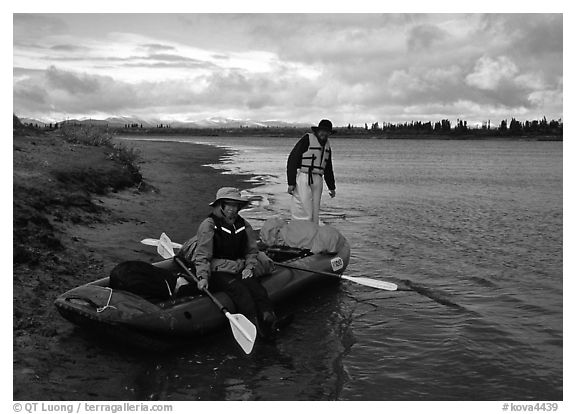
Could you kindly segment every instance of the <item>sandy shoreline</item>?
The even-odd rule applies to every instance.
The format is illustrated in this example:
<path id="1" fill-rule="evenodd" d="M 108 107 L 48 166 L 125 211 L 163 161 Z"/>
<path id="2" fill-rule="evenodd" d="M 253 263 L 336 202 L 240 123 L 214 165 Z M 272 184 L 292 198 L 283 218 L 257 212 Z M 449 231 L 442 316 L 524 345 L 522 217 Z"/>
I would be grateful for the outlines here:
<path id="1" fill-rule="evenodd" d="M 103 347 L 60 316 L 53 306 L 54 299 L 68 289 L 106 275 L 116 264 L 125 260 L 157 261 L 158 257 L 152 248 L 141 245 L 138 241 L 146 237 L 157 237 L 163 230 L 174 240 L 182 241 L 194 235 L 198 224 L 209 212 L 208 204 L 219 187 L 229 185 L 245 189 L 254 185 L 247 182 L 251 177 L 227 174 L 204 165 L 215 164 L 228 153 L 225 149 L 197 144 L 171 142 L 131 141 L 128 145 L 138 148 L 142 156 L 141 172 L 150 189 L 142 192 L 134 187 L 105 194 L 96 194 L 83 188 L 74 188 L 74 196 L 80 200 L 80 206 L 67 205 L 72 187 L 53 178 L 56 170 L 67 173 L 74 168 L 97 172 L 103 170 L 112 176 L 120 174 L 101 148 L 66 144 L 55 136 L 35 137 L 20 137 L 14 136 L 14 198 L 15 224 L 18 211 L 28 215 L 28 207 L 33 206 L 40 222 L 48 222 L 47 240 L 14 260 L 13 304 L 13 399 L 18 400 L 90 400 L 155 399 L 155 395 L 148 395 L 124 385 L 126 376 L 139 376 L 133 371 L 137 365 L 146 371 L 148 362 L 135 363 L 126 352 L 116 352 L 113 344 Z M 40 234 L 26 222 L 24 227 L 15 225 L 13 230 Z M 62 206 L 54 206 L 53 199 L 62 199 Z"/>

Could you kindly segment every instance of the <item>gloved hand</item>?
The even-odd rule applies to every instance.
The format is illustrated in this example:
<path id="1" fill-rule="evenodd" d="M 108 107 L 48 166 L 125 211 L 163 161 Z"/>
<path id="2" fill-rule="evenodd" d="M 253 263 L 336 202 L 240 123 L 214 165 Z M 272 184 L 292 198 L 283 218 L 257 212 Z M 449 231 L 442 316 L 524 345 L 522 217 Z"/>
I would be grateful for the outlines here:
<path id="1" fill-rule="evenodd" d="M 253 270 L 250 268 L 245 268 L 242 272 L 242 279 L 245 279 L 253 277 Z"/>
<path id="2" fill-rule="evenodd" d="M 329 194 L 331 198 L 334 198 L 336 195 L 336 191 L 335 189 L 333 190 L 329 190 Z"/>
<path id="3" fill-rule="evenodd" d="M 295 188 L 297 186 L 293 185 L 289 185 L 288 188 L 287 192 L 292 195 L 294 194 Z"/>
<path id="4" fill-rule="evenodd" d="M 207 289 L 208 289 L 208 280 L 206 279 L 199 279 L 197 283 L 197 285 L 198 289 L 202 291 L 202 290 Z"/>

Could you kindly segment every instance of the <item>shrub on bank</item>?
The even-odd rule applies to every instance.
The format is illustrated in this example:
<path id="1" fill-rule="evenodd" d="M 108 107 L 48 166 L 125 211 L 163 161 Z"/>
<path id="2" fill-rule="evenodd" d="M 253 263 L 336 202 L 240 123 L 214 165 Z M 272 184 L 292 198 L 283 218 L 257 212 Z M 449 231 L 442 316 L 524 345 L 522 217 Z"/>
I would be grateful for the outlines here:
<path id="1" fill-rule="evenodd" d="M 138 189 L 147 188 L 142 186 L 143 180 L 138 164 L 140 161 L 140 152 L 135 148 L 126 146 L 121 143 L 116 143 L 111 147 L 112 151 L 108 154 L 110 158 L 119 162 L 127 169 L 133 181 L 138 184 Z"/>
<path id="2" fill-rule="evenodd" d="M 140 161 L 140 153 L 137 149 L 118 143 L 113 142 L 114 134 L 107 126 L 102 126 L 87 124 L 77 125 L 79 124 L 61 124 L 60 133 L 66 142 L 95 146 L 104 146 L 110 148 L 109 158 L 118 161 L 127 168 L 136 183 L 141 184 L 142 178 L 138 164 Z"/>
<path id="3" fill-rule="evenodd" d="M 85 124 L 87 125 L 67 124 L 62 124 L 60 130 L 60 134 L 67 142 L 95 146 L 112 146 L 113 133 L 107 129 L 109 128 L 95 125 Z"/>
<path id="4" fill-rule="evenodd" d="M 117 143 L 112 146 L 113 151 L 110 154 L 110 158 L 115 159 L 119 161 L 130 168 L 132 166 L 137 166 L 140 161 L 140 152 L 136 149 L 132 147 L 129 147 L 121 143 Z M 138 171 L 138 168 L 134 169 Z"/>

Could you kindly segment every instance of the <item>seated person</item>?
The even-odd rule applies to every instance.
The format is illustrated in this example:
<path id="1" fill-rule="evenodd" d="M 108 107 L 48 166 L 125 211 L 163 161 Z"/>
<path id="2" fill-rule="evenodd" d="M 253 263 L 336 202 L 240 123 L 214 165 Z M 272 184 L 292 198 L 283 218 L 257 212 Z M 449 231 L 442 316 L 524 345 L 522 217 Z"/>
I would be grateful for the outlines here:
<path id="1" fill-rule="evenodd" d="M 238 188 L 224 187 L 218 190 L 215 200 L 209 205 L 213 207 L 212 213 L 200 224 L 197 233 L 197 243 L 192 258 L 198 280 L 198 289 L 209 288 L 213 291 L 223 291 L 227 293 L 235 304 L 238 311 L 254 321 L 258 328 L 258 332 L 263 336 L 267 336 L 274 332 L 277 320 L 272 304 L 266 291 L 254 274 L 257 263 L 258 248 L 252 227 L 237 213 L 250 202 L 242 197 Z"/>

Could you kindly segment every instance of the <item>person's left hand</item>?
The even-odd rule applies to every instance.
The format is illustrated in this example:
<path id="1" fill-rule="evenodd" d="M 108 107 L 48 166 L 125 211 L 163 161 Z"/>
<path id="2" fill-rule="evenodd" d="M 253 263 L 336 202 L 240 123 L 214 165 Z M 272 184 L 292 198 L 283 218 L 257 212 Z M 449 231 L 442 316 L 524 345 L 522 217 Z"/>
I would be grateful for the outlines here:
<path id="1" fill-rule="evenodd" d="M 334 198 L 336 195 L 336 190 L 329 190 L 329 194 L 331 198 Z"/>
<path id="2" fill-rule="evenodd" d="M 198 279 L 197 286 L 198 289 L 202 291 L 202 290 L 207 289 L 208 289 L 208 281 L 209 280 L 201 278 L 203 279 Z"/>
<path id="3" fill-rule="evenodd" d="M 253 273 L 252 269 L 246 268 L 242 271 L 242 279 L 245 279 L 253 277 Z"/>

